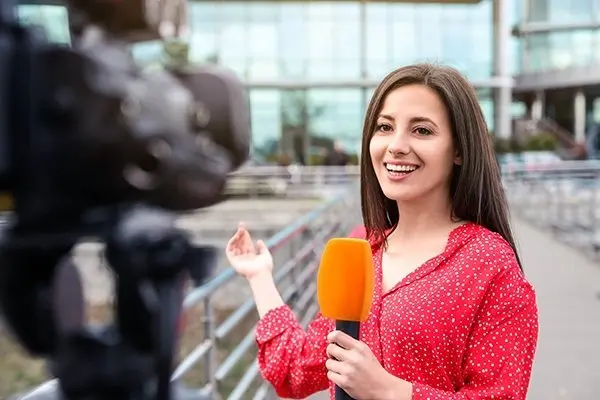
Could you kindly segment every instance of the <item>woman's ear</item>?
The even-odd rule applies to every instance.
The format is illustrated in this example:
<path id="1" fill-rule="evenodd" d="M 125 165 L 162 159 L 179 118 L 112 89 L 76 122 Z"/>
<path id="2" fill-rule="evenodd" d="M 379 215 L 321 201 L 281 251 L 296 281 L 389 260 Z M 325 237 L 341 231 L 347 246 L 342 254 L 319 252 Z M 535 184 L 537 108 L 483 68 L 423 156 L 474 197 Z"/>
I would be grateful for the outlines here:
<path id="1" fill-rule="evenodd" d="M 462 165 L 463 161 L 462 162 L 462 158 L 458 152 L 458 151 L 455 152 L 454 163 L 456 165 Z"/>

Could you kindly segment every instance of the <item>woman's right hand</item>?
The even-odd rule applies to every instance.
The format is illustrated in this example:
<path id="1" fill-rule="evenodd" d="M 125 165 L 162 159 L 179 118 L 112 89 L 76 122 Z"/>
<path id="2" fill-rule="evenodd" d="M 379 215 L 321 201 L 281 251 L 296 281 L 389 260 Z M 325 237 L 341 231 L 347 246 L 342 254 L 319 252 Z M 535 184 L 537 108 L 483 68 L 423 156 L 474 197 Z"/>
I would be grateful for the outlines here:
<path id="1" fill-rule="evenodd" d="M 273 267 L 273 259 L 269 250 L 263 241 L 259 240 L 254 244 L 249 232 L 241 222 L 237 230 L 228 243 L 226 249 L 226 256 L 231 266 L 241 275 L 249 279 L 265 273 L 271 274 Z"/>

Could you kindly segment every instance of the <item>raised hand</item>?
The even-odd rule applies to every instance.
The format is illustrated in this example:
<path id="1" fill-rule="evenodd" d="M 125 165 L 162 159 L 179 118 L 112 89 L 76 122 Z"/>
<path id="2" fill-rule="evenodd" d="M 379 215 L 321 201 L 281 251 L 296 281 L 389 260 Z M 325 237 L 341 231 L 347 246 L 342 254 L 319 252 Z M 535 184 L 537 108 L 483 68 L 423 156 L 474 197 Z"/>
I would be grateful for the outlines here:
<path id="1" fill-rule="evenodd" d="M 255 245 L 252 239 L 251 235 L 245 227 L 243 223 L 240 223 L 237 230 L 229 241 L 226 248 L 226 255 L 230 264 L 239 274 L 244 276 L 249 279 L 262 273 L 271 273 L 273 268 L 273 259 L 269 250 L 262 240 L 258 240 Z"/>

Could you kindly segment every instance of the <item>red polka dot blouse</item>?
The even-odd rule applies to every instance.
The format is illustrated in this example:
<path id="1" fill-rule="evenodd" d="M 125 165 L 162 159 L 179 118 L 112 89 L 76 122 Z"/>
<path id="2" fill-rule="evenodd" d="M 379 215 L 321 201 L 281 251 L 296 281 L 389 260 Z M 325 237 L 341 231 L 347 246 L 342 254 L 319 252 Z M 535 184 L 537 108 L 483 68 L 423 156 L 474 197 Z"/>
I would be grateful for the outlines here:
<path id="1" fill-rule="evenodd" d="M 361 325 L 360 339 L 368 345 L 386 371 L 413 384 L 413 400 L 525 400 L 537 341 L 538 329 L 538 316 L 534 289 L 524 276 L 509 245 L 501 236 L 475 224 L 466 223 L 451 232 L 444 252 L 417 268 L 390 291 L 383 293 L 381 261 L 383 246 L 373 244 L 376 274 L 374 299 L 368 320 Z M 329 387 L 330 397 L 334 400 L 333 387 L 326 377 L 326 335 L 334 329 L 334 322 L 319 315 L 305 331 L 290 308 L 284 306 L 268 312 L 259 322 L 256 332 L 259 365 L 263 377 L 272 384 L 279 396 L 286 398 L 303 398 Z"/>

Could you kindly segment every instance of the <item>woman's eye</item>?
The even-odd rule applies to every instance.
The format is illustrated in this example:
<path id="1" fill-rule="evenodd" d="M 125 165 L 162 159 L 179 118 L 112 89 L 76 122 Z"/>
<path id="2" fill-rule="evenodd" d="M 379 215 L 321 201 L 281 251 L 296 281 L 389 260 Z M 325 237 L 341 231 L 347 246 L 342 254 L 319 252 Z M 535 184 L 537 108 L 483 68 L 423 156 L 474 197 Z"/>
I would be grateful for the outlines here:
<path id="1" fill-rule="evenodd" d="M 415 132 L 419 134 L 420 135 L 431 135 L 431 131 L 429 129 L 421 127 L 419 127 L 415 129 Z"/>
<path id="2" fill-rule="evenodd" d="M 386 124 L 381 124 L 377 125 L 377 131 L 386 132 L 390 132 L 392 131 L 392 127 Z"/>

